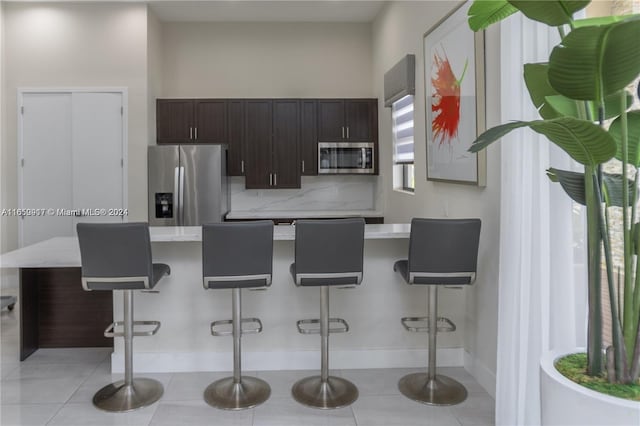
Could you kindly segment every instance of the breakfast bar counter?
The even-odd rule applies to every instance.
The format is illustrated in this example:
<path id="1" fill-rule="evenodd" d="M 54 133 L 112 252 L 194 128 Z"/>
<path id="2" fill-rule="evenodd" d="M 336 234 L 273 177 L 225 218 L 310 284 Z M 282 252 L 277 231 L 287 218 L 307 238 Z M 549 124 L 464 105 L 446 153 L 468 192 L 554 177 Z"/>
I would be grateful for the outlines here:
<path id="1" fill-rule="evenodd" d="M 135 320 L 158 320 L 163 325 L 155 336 L 136 339 L 134 358 L 136 372 L 192 371 L 231 371 L 230 344 L 222 337 L 212 337 L 208 326 L 212 321 L 231 318 L 231 292 L 204 291 L 202 283 L 201 227 L 149 227 L 154 261 L 169 264 L 172 272 L 151 292 L 135 292 Z M 400 323 L 402 316 L 422 316 L 426 311 L 426 293 L 423 288 L 404 285 L 393 269 L 393 262 L 407 256 L 410 224 L 367 224 L 365 230 L 364 277 L 361 285 L 352 289 L 335 289 L 331 291 L 331 313 L 349 322 L 350 332 L 332 336 L 332 368 L 424 367 L 426 357 L 426 335 L 405 332 Z M 123 365 L 123 345 L 121 339 L 110 340 L 103 337 L 104 328 L 115 318 L 122 319 L 122 304 L 120 292 L 84 292 L 80 283 L 80 258 L 77 237 L 58 237 L 1 255 L 0 267 L 20 269 L 21 359 L 26 358 L 40 347 L 114 346 L 112 370 L 119 373 Z M 316 369 L 319 357 L 317 339 L 297 332 L 296 321 L 317 314 L 320 298 L 317 289 L 295 287 L 289 273 L 289 265 L 293 262 L 295 225 L 274 226 L 273 284 L 265 291 L 248 291 L 243 294 L 244 315 L 261 319 L 264 326 L 263 332 L 243 342 L 243 364 L 247 370 Z M 465 322 L 465 290 L 446 290 L 441 293 L 440 312 L 453 320 L 458 326 L 457 332 L 440 335 L 438 364 L 457 366 L 463 363 L 463 333 Z"/>

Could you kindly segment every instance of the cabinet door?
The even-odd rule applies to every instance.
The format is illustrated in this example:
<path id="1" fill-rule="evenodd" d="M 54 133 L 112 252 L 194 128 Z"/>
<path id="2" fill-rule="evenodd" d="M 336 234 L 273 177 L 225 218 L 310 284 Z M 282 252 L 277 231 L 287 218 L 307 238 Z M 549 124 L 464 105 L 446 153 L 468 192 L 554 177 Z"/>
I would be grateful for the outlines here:
<path id="1" fill-rule="evenodd" d="M 273 187 L 278 188 L 300 188 L 300 175 L 298 145 L 299 147 L 300 131 L 299 101 L 295 100 L 273 100 L 273 124 L 272 157 Z"/>
<path id="2" fill-rule="evenodd" d="M 273 130 L 272 127 L 272 101 L 268 100 L 247 100 L 245 103 L 245 163 L 245 185 L 247 189 L 264 189 L 271 188 L 272 177 L 271 164 L 271 142 Z"/>
<path id="3" fill-rule="evenodd" d="M 158 99 L 156 103 L 156 111 L 157 143 L 175 143 L 192 142 L 194 122 L 194 104 L 192 100 L 184 99 Z"/>
<path id="4" fill-rule="evenodd" d="M 377 126 L 377 105 L 371 100 L 348 100 L 345 102 L 347 135 L 346 140 L 350 142 L 374 142 L 374 126 Z"/>
<path id="5" fill-rule="evenodd" d="M 343 100 L 318 100 L 317 109 L 318 107 L 318 140 L 327 142 L 344 140 L 346 135 L 345 120 L 345 104 Z"/>
<path id="6" fill-rule="evenodd" d="M 227 123 L 226 114 L 227 116 L 227 108 L 225 100 L 204 99 L 194 101 L 195 119 L 193 135 L 194 142 L 203 143 L 226 143 L 227 139 L 226 135 L 227 131 L 226 127 Z"/>
<path id="7" fill-rule="evenodd" d="M 318 150 L 317 146 L 318 141 L 317 130 L 317 102 L 314 100 L 305 100 L 301 102 L 301 129 L 300 152 L 300 169 L 302 175 L 317 175 L 317 158 Z"/>
<path id="8" fill-rule="evenodd" d="M 228 125 L 227 130 L 228 134 L 227 141 L 228 145 L 227 162 L 227 175 L 232 176 L 240 176 L 244 175 L 244 139 L 243 135 L 244 131 L 244 102 L 241 100 L 229 100 L 227 104 L 227 121 Z"/>

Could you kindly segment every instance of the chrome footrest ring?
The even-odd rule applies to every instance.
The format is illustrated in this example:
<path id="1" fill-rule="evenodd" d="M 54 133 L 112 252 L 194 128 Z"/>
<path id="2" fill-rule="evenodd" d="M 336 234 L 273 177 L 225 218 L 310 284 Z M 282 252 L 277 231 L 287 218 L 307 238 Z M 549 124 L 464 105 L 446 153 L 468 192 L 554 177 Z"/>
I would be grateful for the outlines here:
<path id="1" fill-rule="evenodd" d="M 256 334 L 262 332 L 263 328 L 260 318 L 244 318 L 240 320 L 242 325 L 251 323 L 256 325 L 253 327 L 242 327 L 241 334 Z M 211 334 L 214 336 L 226 336 L 234 334 L 232 330 L 218 330 L 219 327 L 226 325 L 232 325 L 234 320 L 217 320 L 219 321 L 214 321 L 210 324 Z"/>
<path id="2" fill-rule="evenodd" d="M 305 319 L 301 320 L 298 320 L 296 324 L 299 333 L 304 334 L 320 334 L 320 326 L 319 328 L 320 320 L 318 319 Z M 329 318 L 329 333 L 343 333 L 349 331 L 349 326 L 347 322 L 343 319 L 339 318 Z M 339 324 L 339 327 L 331 327 L 331 324 Z M 307 325 L 318 325 L 314 327 L 307 327 Z"/>
<path id="3" fill-rule="evenodd" d="M 158 331 L 161 325 L 160 321 L 133 321 L 133 327 L 138 326 L 151 326 L 155 327 L 151 330 L 143 331 L 134 331 L 132 336 L 151 336 L 155 335 Z M 115 321 L 106 328 L 104 332 L 104 336 L 109 338 L 118 337 L 124 337 L 124 331 L 115 331 L 115 327 L 124 327 L 124 321 Z"/>
<path id="4" fill-rule="evenodd" d="M 414 332 L 429 332 L 430 327 L 429 324 L 429 317 L 405 317 L 401 319 L 401 323 L 407 331 Z M 456 326 L 450 319 L 443 317 L 438 317 L 436 324 L 437 332 L 452 332 L 456 330 Z M 417 323 L 423 325 L 410 325 Z"/>

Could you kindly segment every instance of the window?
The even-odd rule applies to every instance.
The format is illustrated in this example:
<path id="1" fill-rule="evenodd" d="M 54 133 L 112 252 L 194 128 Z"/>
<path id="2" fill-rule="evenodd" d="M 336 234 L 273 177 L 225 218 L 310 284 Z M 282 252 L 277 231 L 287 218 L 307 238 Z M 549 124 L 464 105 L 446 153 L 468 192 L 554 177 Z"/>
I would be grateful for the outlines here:
<path id="1" fill-rule="evenodd" d="M 394 188 L 412 192 L 415 190 L 414 167 L 414 95 L 408 95 L 393 103 L 392 108 L 393 157 L 394 165 Z"/>

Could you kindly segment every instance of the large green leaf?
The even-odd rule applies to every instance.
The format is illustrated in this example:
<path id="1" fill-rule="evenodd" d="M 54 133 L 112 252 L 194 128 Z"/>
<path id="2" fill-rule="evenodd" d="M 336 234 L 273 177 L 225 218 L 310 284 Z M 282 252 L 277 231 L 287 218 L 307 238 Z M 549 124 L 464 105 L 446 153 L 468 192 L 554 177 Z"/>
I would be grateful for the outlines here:
<path id="1" fill-rule="evenodd" d="M 584 173 L 568 171 L 551 168 L 547 170 L 547 175 L 551 181 L 559 183 L 571 199 L 581 205 L 586 205 L 586 198 L 585 190 Z M 623 202 L 622 191 L 622 175 L 616 174 L 603 173 L 604 197 L 608 207 L 622 207 Z M 630 194 L 634 192 L 634 181 L 627 179 Z"/>
<path id="2" fill-rule="evenodd" d="M 632 225 L 631 232 L 633 245 L 632 249 L 635 255 L 640 255 L 640 222 L 636 222 L 636 223 Z"/>
<path id="3" fill-rule="evenodd" d="M 474 31 L 478 31 L 486 28 L 492 24 L 500 21 L 518 11 L 516 8 L 509 4 L 508 0 L 475 0 L 470 8 L 468 12 L 468 23 L 470 28 Z"/>
<path id="4" fill-rule="evenodd" d="M 571 199 L 581 205 L 586 205 L 585 192 L 584 173 L 581 173 L 551 168 L 547 170 L 547 175 L 551 181 L 559 183 Z"/>
<path id="5" fill-rule="evenodd" d="M 635 15 L 614 15 L 598 17 L 588 18 L 583 19 L 575 20 L 573 24 L 574 28 L 580 28 L 588 26 L 592 26 L 607 25 L 613 23 L 622 21 L 634 16 Z"/>
<path id="6" fill-rule="evenodd" d="M 627 114 L 628 148 L 628 163 L 640 168 L 640 110 L 635 111 L 632 111 Z M 615 158 L 622 161 L 622 122 L 621 117 L 619 117 L 612 122 L 609 128 L 609 132 L 615 140 L 617 147 Z"/>
<path id="7" fill-rule="evenodd" d="M 584 165 L 595 166 L 607 161 L 614 156 L 616 149 L 615 141 L 609 134 L 598 126 L 590 122 L 569 117 L 564 117 L 556 119 L 542 121 L 542 120 L 527 122 L 517 121 L 497 126 L 481 134 L 471 146 L 469 151 L 476 152 L 486 147 L 515 129 L 523 127 L 528 127 L 537 132 L 546 136 L 549 140 L 557 145 L 566 152 L 575 160 Z"/>
<path id="8" fill-rule="evenodd" d="M 603 173 L 603 182 L 605 193 L 604 195 L 607 206 L 622 207 L 623 205 L 623 178 L 621 174 L 615 174 Z M 626 179 L 630 197 L 632 196 L 635 187 L 634 180 Z"/>
<path id="9" fill-rule="evenodd" d="M 545 97 L 546 106 L 553 109 L 558 116 L 567 116 L 577 118 L 582 118 L 583 111 L 587 110 L 592 121 L 597 121 L 599 116 L 598 107 L 593 101 L 578 101 L 570 99 L 562 95 L 554 95 Z M 605 105 L 605 114 L 604 119 L 608 119 L 619 116 L 622 112 L 620 106 L 620 94 L 616 93 L 611 95 L 606 96 L 604 101 Z M 627 110 L 633 103 L 633 97 L 626 91 L 626 100 Z"/>
<path id="10" fill-rule="evenodd" d="M 551 86 L 561 94 L 572 99 L 601 101 L 605 96 L 620 91 L 636 78 L 640 71 L 640 49 L 638 45 L 640 38 L 640 21 L 637 16 L 624 21 L 603 26 L 594 26 L 575 29 L 564 38 L 561 44 L 555 47 L 550 56 L 548 77 Z"/>
<path id="11" fill-rule="evenodd" d="M 548 63 L 530 63 L 524 65 L 524 79 L 532 101 L 543 119 L 549 119 L 558 118 L 561 116 L 555 109 L 548 105 L 546 99 L 550 96 L 558 95 L 558 93 L 550 84 L 548 80 Z"/>
<path id="12" fill-rule="evenodd" d="M 577 0 L 573 1 L 569 0 L 548 0 L 544 1 L 518 0 L 509 0 L 509 3 L 518 9 L 530 19 L 544 23 L 551 26 L 557 26 L 570 23 L 573 13 L 582 9 L 590 3 L 590 0 Z"/>

